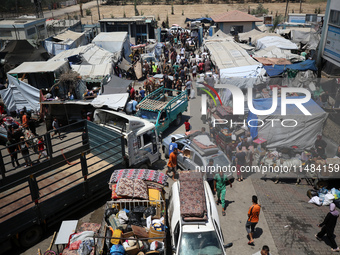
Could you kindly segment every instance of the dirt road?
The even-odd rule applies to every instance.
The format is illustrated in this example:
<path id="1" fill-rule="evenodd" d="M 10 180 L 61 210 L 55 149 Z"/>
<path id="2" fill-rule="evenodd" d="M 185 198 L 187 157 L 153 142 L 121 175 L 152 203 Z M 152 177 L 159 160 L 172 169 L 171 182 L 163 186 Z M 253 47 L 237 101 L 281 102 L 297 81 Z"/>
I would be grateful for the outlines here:
<path id="1" fill-rule="evenodd" d="M 181 5 L 174 5 L 174 15 L 171 15 L 171 5 L 138 5 L 137 8 L 140 14 L 144 16 L 153 15 L 158 21 L 160 26 L 161 22 L 166 20 L 167 14 L 169 19 L 169 24 L 177 24 L 184 27 L 184 22 L 187 17 L 189 18 L 210 17 L 216 14 L 218 14 L 232 10 L 238 10 L 246 12 L 248 11 L 248 5 L 250 9 L 255 9 L 259 5 L 255 3 L 247 3 L 245 4 L 203 4 Z M 118 6 L 108 5 L 101 5 L 100 8 L 101 18 L 109 18 L 114 17 L 116 18 L 123 17 L 125 12 L 126 17 L 131 17 L 135 15 L 133 5 Z M 284 3 L 264 3 L 263 6 L 269 10 L 269 15 L 275 15 L 276 13 L 284 15 L 286 4 Z M 314 13 L 315 9 L 320 7 L 321 13 L 324 13 L 326 8 L 326 2 L 321 3 L 303 3 L 302 6 L 303 13 Z M 92 15 L 92 22 L 91 20 L 91 16 L 86 16 L 81 19 L 83 24 L 98 23 L 98 13 L 97 8 L 95 5 L 94 7 L 90 7 Z M 298 13 L 300 4 L 298 3 L 289 3 L 289 12 L 293 12 Z M 79 7 L 77 4 L 78 9 L 74 15 L 79 15 Z M 66 15 L 61 16 L 67 19 Z M 85 8 L 84 8 L 84 14 L 86 13 Z"/>

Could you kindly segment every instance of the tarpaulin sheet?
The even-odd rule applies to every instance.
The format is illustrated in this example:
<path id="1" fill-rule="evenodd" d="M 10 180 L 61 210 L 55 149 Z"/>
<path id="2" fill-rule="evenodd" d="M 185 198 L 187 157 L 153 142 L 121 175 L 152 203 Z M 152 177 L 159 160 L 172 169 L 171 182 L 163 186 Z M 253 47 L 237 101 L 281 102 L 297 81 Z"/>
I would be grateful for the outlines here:
<path id="1" fill-rule="evenodd" d="M 11 75 L 7 74 L 8 82 L 8 88 L 0 91 L 1 97 L 9 112 L 19 110 L 25 107 L 29 110 L 39 111 L 40 107 L 40 93 L 39 89 L 35 88 L 24 82 L 19 80 Z"/>
<path id="2" fill-rule="evenodd" d="M 112 75 L 106 84 L 104 83 L 101 88 L 101 93 L 99 94 L 104 95 L 113 94 L 124 93 L 126 92 L 128 87 L 132 82 L 131 80 L 127 80 L 117 77 L 119 76 Z"/>
<path id="3" fill-rule="evenodd" d="M 290 61 L 284 58 L 270 58 L 258 57 L 254 57 L 254 59 L 255 59 L 261 63 L 262 64 L 266 66 L 267 65 L 288 65 L 293 64 Z"/>
<path id="4" fill-rule="evenodd" d="M 266 48 L 271 46 L 275 46 L 282 49 L 288 49 L 293 50 L 298 49 L 298 46 L 294 43 L 282 37 L 276 36 L 267 36 L 257 40 L 256 47 L 258 49 Z"/>
<path id="5" fill-rule="evenodd" d="M 316 71 L 317 71 L 317 68 L 315 64 L 315 60 L 306 60 L 306 61 L 294 64 L 288 65 L 282 65 L 268 66 L 264 66 L 264 67 L 266 71 L 269 76 L 276 76 L 281 74 L 288 69 L 303 71 L 309 70 Z"/>
<path id="6" fill-rule="evenodd" d="M 201 21 L 203 23 L 209 23 L 213 22 L 212 18 L 203 17 L 201 18 L 194 19 L 186 18 L 185 23 L 190 22 L 197 21 Z"/>
<path id="7" fill-rule="evenodd" d="M 287 115 L 281 115 L 281 101 L 279 97 L 278 101 L 278 105 L 274 113 L 262 116 L 249 113 L 248 118 L 258 120 L 250 122 L 252 126 L 262 126 L 260 127 L 249 127 L 252 137 L 255 138 L 258 131 L 258 137 L 263 138 L 267 140 L 267 148 L 290 147 L 294 145 L 301 149 L 307 149 L 313 147 L 317 135 L 322 132 L 323 123 L 326 119 L 328 114 L 315 102 L 311 99 L 302 105 L 312 114 L 310 115 L 305 115 L 293 104 L 288 104 L 286 107 Z M 254 108 L 258 110 L 266 110 L 271 108 L 272 104 L 272 98 L 268 98 L 264 99 L 253 99 Z M 280 122 L 285 121 L 284 125 L 291 126 L 295 125 L 294 121 L 290 121 L 293 119 L 298 123 L 295 127 L 283 127 Z M 303 98 L 305 97 L 291 97 L 288 99 L 296 99 Z M 261 119 L 264 122 L 263 127 L 262 124 Z M 271 121 L 275 119 L 280 121 Z"/>
<path id="8" fill-rule="evenodd" d="M 291 53 L 291 50 L 287 50 L 281 49 L 275 46 L 270 46 L 270 47 L 256 51 L 253 55 L 253 57 L 257 57 L 274 58 L 284 58 L 293 62 L 295 62 L 304 61 L 305 59 L 301 56 L 300 55 Z"/>
<path id="9" fill-rule="evenodd" d="M 111 109 L 115 110 L 124 109 L 125 106 L 128 99 L 129 95 L 128 93 L 121 93 L 117 94 L 99 95 L 90 103 L 96 108 L 100 108 L 104 106 L 106 106 Z"/>

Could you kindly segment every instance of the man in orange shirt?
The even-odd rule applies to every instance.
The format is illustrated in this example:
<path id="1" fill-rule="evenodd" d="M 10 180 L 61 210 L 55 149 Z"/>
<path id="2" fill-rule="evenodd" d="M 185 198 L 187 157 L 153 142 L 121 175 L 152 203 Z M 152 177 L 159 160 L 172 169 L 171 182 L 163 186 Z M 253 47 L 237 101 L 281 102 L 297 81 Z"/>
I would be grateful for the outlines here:
<path id="1" fill-rule="evenodd" d="M 246 225 L 246 229 L 249 236 L 249 240 L 248 245 L 254 245 L 253 232 L 254 234 L 255 227 L 259 220 L 259 217 L 261 205 L 257 203 L 258 199 L 257 200 L 257 196 L 253 195 L 252 198 L 252 205 L 249 209 L 248 214 L 248 219 Z"/>
<path id="2" fill-rule="evenodd" d="M 167 169 L 166 174 L 168 174 L 168 172 L 173 172 L 172 179 L 174 181 L 176 181 L 174 177 L 175 177 L 176 172 L 177 168 L 177 156 L 178 152 L 182 152 L 180 151 L 176 148 L 174 148 L 173 152 L 170 153 L 169 157 L 169 161 L 167 165 L 168 167 L 168 171 Z"/>
<path id="3" fill-rule="evenodd" d="M 22 126 L 27 129 L 28 129 L 28 118 L 25 112 L 22 111 Z"/>

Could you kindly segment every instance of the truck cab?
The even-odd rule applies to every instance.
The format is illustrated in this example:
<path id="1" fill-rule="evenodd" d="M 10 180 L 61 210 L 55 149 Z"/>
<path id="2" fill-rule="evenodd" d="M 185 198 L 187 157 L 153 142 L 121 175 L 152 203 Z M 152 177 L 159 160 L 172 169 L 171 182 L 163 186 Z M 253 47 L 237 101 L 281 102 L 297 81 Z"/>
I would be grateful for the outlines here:
<path id="1" fill-rule="evenodd" d="M 187 111 L 188 105 L 188 100 L 186 91 L 179 91 L 162 87 L 147 95 L 138 105 L 139 109 L 135 116 L 142 118 L 151 122 L 155 125 L 158 133 L 162 132 L 168 128 L 172 122 L 177 126 L 181 124 L 182 114 L 185 111 Z"/>
<path id="2" fill-rule="evenodd" d="M 198 178 L 191 176 L 187 179 L 190 181 L 181 181 L 182 175 L 188 175 L 184 172 L 181 172 L 179 180 L 172 185 L 169 197 L 169 201 L 168 214 L 171 237 L 172 254 L 182 255 L 193 254 L 221 254 L 225 255 L 225 245 L 223 245 L 224 239 L 214 198 L 210 188 L 208 182 L 202 179 L 199 185 L 193 184 L 192 181 Z M 204 217 L 199 217 L 195 214 L 191 217 L 187 214 L 188 210 L 180 207 L 185 206 L 188 208 L 192 208 L 193 213 L 197 213 L 197 208 L 206 211 L 201 215 Z M 196 199 L 191 196 L 196 194 L 202 194 L 204 202 L 198 203 Z M 202 174 L 200 173 L 190 172 L 190 174 Z M 196 203 L 195 207 L 189 203 Z M 195 189 L 195 192 L 190 192 L 191 189 Z"/>
<path id="3" fill-rule="evenodd" d="M 109 110 L 97 109 L 94 113 L 94 122 L 105 127 L 113 130 L 123 135 L 124 139 L 125 157 L 125 161 L 128 167 L 133 167 L 148 168 L 160 158 L 160 141 L 154 124 L 146 120 L 140 118 Z"/>

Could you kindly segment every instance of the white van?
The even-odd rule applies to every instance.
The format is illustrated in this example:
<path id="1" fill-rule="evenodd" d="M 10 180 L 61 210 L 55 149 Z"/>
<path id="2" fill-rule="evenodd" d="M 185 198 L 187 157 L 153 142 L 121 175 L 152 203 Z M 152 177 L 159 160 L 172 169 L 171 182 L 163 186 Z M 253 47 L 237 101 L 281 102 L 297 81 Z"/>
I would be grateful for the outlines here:
<path id="1" fill-rule="evenodd" d="M 133 167 L 145 169 L 151 167 L 153 163 L 160 159 L 161 155 L 160 150 L 160 139 L 158 135 L 154 124 L 141 118 L 109 110 L 97 109 L 94 113 L 94 122 L 120 133 L 124 137 L 125 145 L 125 161 L 126 167 Z"/>
<path id="2" fill-rule="evenodd" d="M 190 192 L 195 185 L 191 182 L 181 181 L 181 175 L 186 173 L 181 172 L 179 180 L 172 185 L 169 197 L 169 201 L 168 214 L 171 238 L 172 254 L 183 255 L 209 254 L 210 255 L 225 255 L 225 248 L 229 247 L 233 244 L 224 245 L 224 240 L 217 209 L 212 192 L 207 181 L 202 178 L 200 187 L 194 187 L 194 192 Z M 184 213 L 181 207 L 186 203 L 197 212 L 197 208 L 201 208 L 206 211 L 201 215 L 204 217 L 188 217 Z M 197 199 L 191 196 L 196 193 L 204 195 L 205 201 L 205 205 L 202 203 L 197 204 Z M 190 186 L 187 193 L 183 185 Z M 183 199 L 186 201 L 181 201 Z"/>

